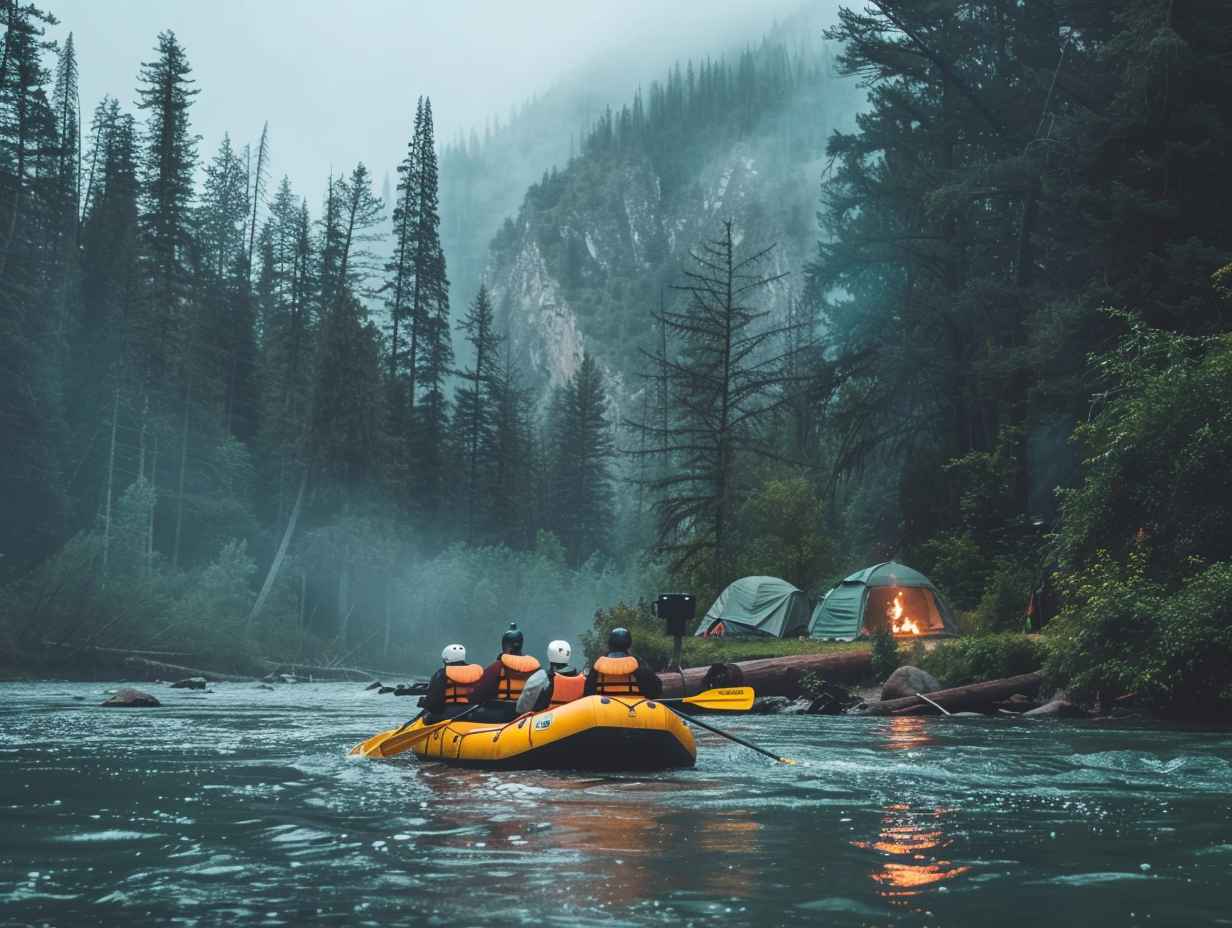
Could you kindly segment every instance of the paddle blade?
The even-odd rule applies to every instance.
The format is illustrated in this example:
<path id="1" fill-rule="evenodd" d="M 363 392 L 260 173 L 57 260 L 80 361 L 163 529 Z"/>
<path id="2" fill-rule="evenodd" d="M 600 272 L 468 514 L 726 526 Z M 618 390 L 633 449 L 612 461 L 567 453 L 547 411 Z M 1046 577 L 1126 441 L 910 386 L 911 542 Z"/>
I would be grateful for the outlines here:
<path id="1" fill-rule="evenodd" d="M 713 710 L 740 711 L 747 711 L 752 707 L 755 697 L 755 692 L 752 687 L 742 686 L 740 687 L 725 687 L 712 689 L 696 695 L 684 698 L 683 703 Z"/>
<path id="2" fill-rule="evenodd" d="M 391 729 L 373 736 L 351 750 L 350 754 L 368 757 L 388 758 L 404 752 L 428 737 L 433 733 L 450 723 L 447 721 L 419 728 L 403 729 Z"/>
<path id="3" fill-rule="evenodd" d="M 397 733 L 398 729 L 390 729 L 378 733 L 353 747 L 348 754 L 352 756 L 372 756 L 377 747 L 381 741 Z"/>

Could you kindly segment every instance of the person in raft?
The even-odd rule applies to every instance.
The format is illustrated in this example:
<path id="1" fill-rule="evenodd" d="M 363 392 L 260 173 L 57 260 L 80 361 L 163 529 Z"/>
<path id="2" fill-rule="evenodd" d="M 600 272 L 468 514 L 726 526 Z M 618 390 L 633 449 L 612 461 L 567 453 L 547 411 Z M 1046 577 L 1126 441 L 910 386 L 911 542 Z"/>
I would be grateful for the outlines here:
<path id="1" fill-rule="evenodd" d="M 608 654 L 596 659 L 586 677 L 584 694 L 617 697 L 641 696 L 651 698 L 661 696 L 662 684 L 657 675 L 631 655 L 632 641 L 631 633 L 627 628 L 617 627 L 610 631 L 608 639 Z"/>
<path id="2" fill-rule="evenodd" d="M 524 639 L 515 622 L 511 622 L 501 639 L 501 653 L 498 658 L 484 669 L 482 676 L 470 695 L 470 703 L 484 706 L 467 717 L 475 721 L 496 722 L 509 721 L 516 717 L 516 704 L 524 689 L 528 678 L 541 667 L 536 659 L 522 654 Z"/>
<path id="3" fill-rule="evenodd" d="M 483 667 L 467 663 L 465 646 L 455 643 L 446 646 L 441 653 L 443 665 L 429 680 L 427 692 L 419 701 L 419 705 L 424 708 L 429 719 L 451 718 L 467 708 L 471 692 L 482 677 Z"/>
<path id="4" fill-rule="evenodd" d="M 569 666 L 571 655 L 571 645 L 563 639 L 550 642 L 547 651 L 548 667 L 538 669 L 529 677 L 517 702 L 517 711 L 519 715 L 529 712 L 554 708 L 582 697 L 586 678 L 577 670 Z"/>

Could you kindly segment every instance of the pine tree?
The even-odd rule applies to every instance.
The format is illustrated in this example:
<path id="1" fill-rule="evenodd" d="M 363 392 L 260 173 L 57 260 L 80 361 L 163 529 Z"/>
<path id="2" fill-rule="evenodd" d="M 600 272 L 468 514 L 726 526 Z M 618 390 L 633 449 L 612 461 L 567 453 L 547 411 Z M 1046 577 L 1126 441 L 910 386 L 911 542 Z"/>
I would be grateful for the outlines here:
<path id="1" fill-rule="evenodd" d="M 639 455 L 660 454 L 670 457 L 672 468 L 650 479 L 659 519 L 659 545 L 678 569 L 705 567 L 710 582 L 719 585 L 733 546 L 730 534 L 734 513 L 742 498 L 742 462 L 750 456 L 773 454 L 762 430 L 782 401 L 780 387 L 783 380 L 781 359 L 771 356 L 771 348 L 784 329 L 766 324 L 768 313 L 749 305 L 754 294 L 785 275 L 760 273 L 757 268 L 768 258 L 774 246 L 741 258 L 737 253 L 731 221 L 724 221 L 720 235 L 690 252 L 692 266 L 684 271 L 684 283 L 676 288 L 688 299 L 683 309 L 662 309 L 655 317 L 680 343 L 679 357 L 662 358 L 673 407 L 667 426 L 629 422 L 634 429 L 651 431 L 650 448 L 632 452 Z"/>
<path id="2" fill-rule="evenodd" d="M 593 554 L 606 550 L 611 538 L 614 516 L 611 492 L 611 468 L 614 446 L 607 410 L 607 397 L 602 371 L 589 353 L 585 353 L 576 372 L 558 391 L 554 401 L 549 429 L 553 458 L 551 491 L 553 508 L 551 524 L 575 564 L 582 563 Z"/>
<path id="3" fill-rule="evenodd" d="M 9 2 L 2 8 L 6 27 L 0 70 L 0 359 L 0 444 L 5 450 L 3 497 L 0 501 L 0 551 L 11 562 L 3 566 L 14 570 L 46 553 L 64 532 L 67 502 L 61 470 L 64 441 L 62 394 L 64 332 L 66 324 L 62 273 L 66 271 L 63 229 L 67 206 L 62 192 L 72 181 L 60 175 L 63 142 L 45 90 L 48 78 L 41 54 L 54 47 L 43 38 L 47 26 L 56 24 L 55 18 L 31 4 Z"/>
<path id="4" fill-rule="evenodd" d="M 187 380 L 185 364 L 191 363 L 185 348 L 194 324 L 189 308 L 191 281 L 188 259 L 191 246 L 191 217 L 198 138 L 190 132 L 189 111 L 196 92 L 186 55 L 172 30 L 159 33 L 155 60 L 141 64 L 138 107 L 147 113 L 141 169 L 141 222 L 147 291 L 137 327 L 144 371 L 151 382 L 164 385 Z"/>
<path id="5" fill-rule="evenodd" d="M 415 503 L 431 516 L 439 511 L 447 490 L 445 447 L 448 435 L 449 412 L 445 386 L 454 366 L 446 263 L 439 236 L 438 175 L 431 102 L 425 97 L 416 118 L 414 147 L 420 157 L 415 179 L 417 185 L 411 314 L 413 319 L 410 354 L 414 359 L 414 374 L 411 384 L 414 421 L 414 449 L 413 474 Z"/>
<path id="6" fill-rule="evenodd" d="M 410 439 L 408 424 L 413 413 L 419 328 L 415 302 L 412 297 L 416 290 L 416 249 L 419 226 L 419 180 L 421 132 L 423 101 L 420 97 L 414 127 L 406 156 L 398 166 L 397 196 L 392 215 L 395 250 L 385 268 L 387 276 L 385 284 L 389 342 L 387 365 L 387 382 L 390 390 L 391 434 L 408 446 Z M 410 449 L 404 447 L 400 458 Z"/>
<path id="7" fill-rule="evenodd" d="M 495 330 L 492 305 L 486 286 L 482 284 L 466 318 L 459 325 L 474 350 L 474 363 L 469 369 L 456 372 L 464 380 L 457 392 L 454 433 L 462 437 L 462 480 L 459 486 L 465 518 L 466 539 L 473 543 L 487 516 L 485 511 L 489 498 L 490 471 L 495 441 L 495 420 L 500 382 L 500 339 Z"/>

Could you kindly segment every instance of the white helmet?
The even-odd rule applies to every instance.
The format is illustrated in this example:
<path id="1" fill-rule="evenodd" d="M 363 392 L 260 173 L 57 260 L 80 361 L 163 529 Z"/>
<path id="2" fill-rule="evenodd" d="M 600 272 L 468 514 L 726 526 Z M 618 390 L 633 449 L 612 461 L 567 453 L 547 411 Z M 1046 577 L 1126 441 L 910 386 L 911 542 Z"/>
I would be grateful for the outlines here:
<path id="1" fill-rule="evenodd" d="M 556 664 L 568 664 L 571 658 L 571 646 L 567 641 L 561 640 L 554 640 L 548 645 L 547 654 L 549 663 Z"/>
<path id="2" fill-rule="evenodd" d="M 462 662 L 466 662 L 466 650 L 463 645 L 454 643 L 446 646 L 443 650 L 441 654 L 442 661 L 446 663 Z"/>

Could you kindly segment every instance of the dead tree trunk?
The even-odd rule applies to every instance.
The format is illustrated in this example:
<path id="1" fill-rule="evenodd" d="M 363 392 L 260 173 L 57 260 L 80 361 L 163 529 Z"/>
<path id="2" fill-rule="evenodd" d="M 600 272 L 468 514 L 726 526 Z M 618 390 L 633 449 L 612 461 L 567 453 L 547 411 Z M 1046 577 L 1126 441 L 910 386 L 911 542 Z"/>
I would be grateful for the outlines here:
<path id="1" fill-rule="evenodd" d="M 979 711 L 1019 693 L 1030 696 L 1039 690 L 1043 679 L 1042 673 L 1034 672 L 1013 677 L 943 690 L 927 694 L 933 702 L 951 712 L 968 711 Z M 898 699 L 878 701 L 869 704 L 864 714 L 876 715 L 905 714 L 904 710 L 928 713 L 937 711 L 916 695 Z"/>
<path id="2" fill-rule="evenodd" d="M 760 659 L 705 667 L 687 668 L 680 672 L 670 672 L 658 674 L 663 686 L 663 698 L 670 698 L 696 694 L 704 689 L 707 681 L 716 685 L 745 685 L 754 687 L 758 696 L 784 696 L 793 698 L 801 695 L 800 677 L 811 672 L 833 682 L 853 683 L 865 678 L 871 674 L 871 651 L 859 650 Z"/>

